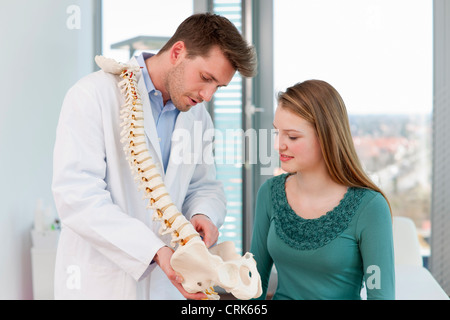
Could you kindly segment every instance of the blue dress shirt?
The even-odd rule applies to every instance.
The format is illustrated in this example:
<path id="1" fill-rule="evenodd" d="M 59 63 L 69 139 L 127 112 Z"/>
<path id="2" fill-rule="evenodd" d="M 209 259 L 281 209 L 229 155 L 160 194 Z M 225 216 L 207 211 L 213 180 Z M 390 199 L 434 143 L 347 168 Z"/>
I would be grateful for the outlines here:
<path id="1" fill-rule="evenodd" d="M 164 170 L 166 172 L 167 167 L 170 156 L 171 143 L 171 139 L 177 118 L 180 111 L 174 106 L 171 100 L 167 101 L 166 105 L 164 105 L 161 92 L 155 88 L 148 71 L 145 62 L 146 59 L 150 58 L 153 54 L 145 52 L 136 57 L 139 66 L 142 67 L 142 71 L 150 102 L 153 116 L 155 123 L 159 139 Z"/>

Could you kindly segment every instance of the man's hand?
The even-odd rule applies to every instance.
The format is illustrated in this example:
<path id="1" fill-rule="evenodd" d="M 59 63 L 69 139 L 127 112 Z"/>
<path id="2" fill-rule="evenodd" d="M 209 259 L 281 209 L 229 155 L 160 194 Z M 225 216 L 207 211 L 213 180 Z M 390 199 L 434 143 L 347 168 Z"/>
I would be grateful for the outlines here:
<path id="1" fill-rule="evenodd" d="M 202 293 L 189 293 L 183 288 L 181 284 L 183 280 L 182 276 L 176 273 L 173 269 L 170 264 L 170 259 L 174 252 L 171 248 L 165 246 L 158 250 L 154 258 L 154 260 L 160 267 L 172 283 L 180 292 L 185 298 L 195 300 L 199 300 L 207 298 L 206 294 Z"/>
<path id="2" fill-rule="evenodd" d="M 205 244 L 208 249 L 210 247 L 218 241 L 219 232 L 217 228 L 207 216 L 202 214 L 197 214 L 192 217 L 190 221 L 196 230 L 200 235 L 202 237 Z"/>

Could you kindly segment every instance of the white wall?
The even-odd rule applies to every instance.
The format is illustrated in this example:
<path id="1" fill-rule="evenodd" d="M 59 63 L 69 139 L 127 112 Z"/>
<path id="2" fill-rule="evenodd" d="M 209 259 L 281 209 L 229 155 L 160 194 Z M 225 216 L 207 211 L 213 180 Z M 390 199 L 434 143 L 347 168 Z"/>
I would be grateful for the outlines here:
<path id="1" fill-rule="evenodd" d="M 0 106 L 0 299 L 33 299 L 32 286 L 30 249 L 31 245 L 30 231 L 33 225 L 33 216 L 36 203 L 39 198 L 43 200 L 45 205 L 54 208 L 53 198 L 51 193 L 52 157 L 56 126 L 62 101 L 67 90 L 76 80 L 93 70 L 95 0 L 40 0 L 36 1 L 24 0 L 0 0 L 0 91 L 1 95 Z M 69 5 L 77 5 L 80 9 L 80 29 L 69 29 L 66 21 L 77 17 L 75 12 L 66 13 Z"/>

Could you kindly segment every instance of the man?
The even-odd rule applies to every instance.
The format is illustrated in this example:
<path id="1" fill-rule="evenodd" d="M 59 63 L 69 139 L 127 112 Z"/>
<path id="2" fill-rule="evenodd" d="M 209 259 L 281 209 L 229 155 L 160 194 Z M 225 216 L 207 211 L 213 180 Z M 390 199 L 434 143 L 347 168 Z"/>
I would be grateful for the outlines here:
<path id="1" fill-rule="evenodd" d="M 181 285 L 182 280 L 169 265 L 173 250 L 169 247 L 170 239 L 159 235 L 160 223 L 151 219 L 153 212 L 142 198 L 142 192 L 138 191 L 120 142 L 120 108 L 126 101 L 118 86 L 122 78 L 100 70 L 82 79 L 69 90 L 64 101 L 58 125 L 54 154 L 53 192 L 62 227 L 58 248 L 55 275 L 55 299 L 176 299 L 180 298 L 199 299 L 206 297 L 203 293 L 188 294 Z M 201 102 L 210 100 L 217 89 L 228 84 L 237 70 L 245 77 L 253 76 L 256 68 L 256 56 L 252 47 L 246 43 L 237 30 L 226 18 L 211 14 L 197 14 L 185 19 L 173 36 L 157 55 L 144 54 L 131 60 L 128 64 L 141 66 L 138 77 L 138 89 L 143 103 L 146 143 L 174 203 L 202 236 L 208 248 L 217 241 L 219 228 L 223 222 L 225 214 L 225 198 L 222 184 L 215 179 L 215 166 L 205 161 L 178 161 L 183 155 L 171 155 L 173 133 L 178 130 L 194 133 L 200 123 L 202 132 L 213 129 L 212 120 Z M 210 143 L 197 134 L 190 134 L 194 150 L 211 153 Z"/>

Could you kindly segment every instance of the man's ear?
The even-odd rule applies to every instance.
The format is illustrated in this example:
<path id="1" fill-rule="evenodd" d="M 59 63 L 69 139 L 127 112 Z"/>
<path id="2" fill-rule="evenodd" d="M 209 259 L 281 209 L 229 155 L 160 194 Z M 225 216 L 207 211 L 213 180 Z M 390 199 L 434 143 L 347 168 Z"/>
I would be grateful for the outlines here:
<path id="1" fill-rule="evenodd" d="M 171 47 L 170 52 L 170 60 L 172 64 L 176 64 L 180 59 L 181 58 L 185 57 L 186 53 L 186 49 L 185 44 L 183 41 L 178 41 Z"/>

